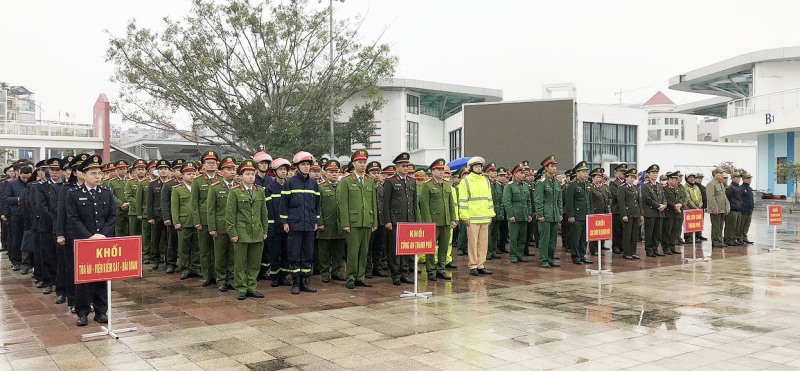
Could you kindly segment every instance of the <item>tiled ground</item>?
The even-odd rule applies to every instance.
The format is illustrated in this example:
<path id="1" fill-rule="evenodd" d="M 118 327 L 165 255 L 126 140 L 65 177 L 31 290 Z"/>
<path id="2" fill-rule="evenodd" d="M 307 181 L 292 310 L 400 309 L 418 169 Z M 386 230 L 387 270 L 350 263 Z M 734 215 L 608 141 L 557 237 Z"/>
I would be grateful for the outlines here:
<path id="1" fill-rule="evenodd" d="M 105 339 L 81 342 L 80 335 L 98 330 L 95 322 L 79 330 L 63 305 L 52 305 L 53 296 L 43 296 L 29 278 L 10 272 L 4 259 L 0 273 L 0 370 L 49 369 L 243 369 L 266 370 L 289 368 L 304 369 L 504 369 L 704 369 L 736 370 L 800 368 L 800 273 L 794 263 L 800 255 L 795 249 L 766 253 L 757 246 L 714 249 L 712 263 L 681 264 L 678 256 L 630 262 L 613 257 L 614 276 L 588 276 L 583 267 L 572 265 L 566 257 L 562 268 L 547 270 L 530 263 L 513 265 L 503 258 L 486 265 L 496 273 L 488 277 L 470 277 L 464 268 L 464 256 L 455 260 L 462 265 L 451 282 L 426 283 L 423 274 L 420 289 L 435 292 L 430 300 L 398 301 L 402 289 L 410 289 L 412 285 L 392 286 L 388 279 L 374 279 L 375 288 L 348 290 L 339 282 L 323 285 L 316 276 L 313 280 L 320 293 L 291 296 L 286 288 L 274 289 L 259 284 L 267 299 L 236 301 L 234 295 L 199 286 L 199 280 L 177 281 L 177 277 L 145 271 L 145 279 L 114 283 L 114 327 L 139 326 L 139 331 L 123 335 L 119 341 Z M 778 235 L 779 246 L 798 247 L 795 226 L 800 218 L 789 214 Z M 771 241 L 770 229 L 761 221 L 751 229 L 751 239 Z"/>

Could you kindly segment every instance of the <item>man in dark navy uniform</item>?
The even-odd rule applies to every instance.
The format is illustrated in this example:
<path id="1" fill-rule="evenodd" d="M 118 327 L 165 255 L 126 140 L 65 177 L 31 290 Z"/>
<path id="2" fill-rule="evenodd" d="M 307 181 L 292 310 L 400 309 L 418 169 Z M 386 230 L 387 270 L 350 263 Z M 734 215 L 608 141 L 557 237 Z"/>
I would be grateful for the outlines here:
<path id="1" fill-rule="evenodd" d="M 109 188 L 101 186 L 101 160 L 99 156 L 92 154 L 75 169 L 84 175 L 84 184 L 70 188 L 66 196 L 66 236 L 67 244 L 66 248 L 73 249 L 75 240 L 84 239 L 100 239 L 114 236 L 116 220 L 116 206 L 112 192 Z M 95 313 L 94 320 L 100 323 L 108 323 L 107 311 L 108 307 L 107 282 L 95 282 L 76 285 L 76 294 L 75 310 L 78 317 L 77 326 L 84 326 L 88 324 L 87 317 L 93 306 Z"/>
<path id="2" fill-rule="evenodd" d="M 384 220 L 379 222 L 385 226 L 389 236 L 386 247 L 390 271 L 394 286 L 403 283 L 413 283 L 414 281 L 408 278 L 408 272 L 413 269 L 412 260 L 405 256 L 397 256 L 395 246 L 397 222 L 417 222 L 420 218 L 417 196 L 416 182 L 412 177 L 408 176 L 410 167 L 410 156 L 407 152 L 403 152 L 392 161 L 396 166 L 396 175 L 386 180 L 383 186 L 383 212 Z"/>

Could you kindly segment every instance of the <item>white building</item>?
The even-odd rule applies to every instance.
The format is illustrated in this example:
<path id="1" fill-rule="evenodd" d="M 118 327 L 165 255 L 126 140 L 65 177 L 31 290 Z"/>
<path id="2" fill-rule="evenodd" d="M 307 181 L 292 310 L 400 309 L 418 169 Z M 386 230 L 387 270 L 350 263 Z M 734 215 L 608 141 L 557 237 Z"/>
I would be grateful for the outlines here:
<path id="1" fill-rule="evenodd" d="M 691 109 L 684 109 L 684 113 L 715 112 L 720 118 L 719 133 L 722 140 L 757 140 L 757 160 L 754 182 L 755 188 L 781 195 L 791 195 L 795 192 L 792 182 L 775 176 L 775 165 L 782 163 L 793 163 L 799 138 L 796 134 L 800 127 L 800 47 L 787 47 L 758 51 L 738 56 L 672 77 L 670 81 L 670 89 L 713 95 L 714 99 L 696 103 Z"/>
<path id="2" fill-rule="evenodd" d="M 659 91 L 641 106 L 648 112 L 647 138 L 647 142 L 673 141 L 694 141 L 698 140 L 698 121 L 700 117 L 692 115 L 676 112 L 678 105 L 676 104 L 663 93 Z"/>

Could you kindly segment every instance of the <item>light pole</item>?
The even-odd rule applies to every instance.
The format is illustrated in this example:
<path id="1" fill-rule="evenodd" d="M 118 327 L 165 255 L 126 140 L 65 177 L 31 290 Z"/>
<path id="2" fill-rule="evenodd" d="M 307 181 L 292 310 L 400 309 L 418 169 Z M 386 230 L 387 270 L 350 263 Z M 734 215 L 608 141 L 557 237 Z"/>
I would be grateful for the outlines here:
<path id="1" fill-rule="evenodd" d="M 333 2 L 334 0 L 330 0 L 329 7 L 329 29 L 330 63 L 330 70 L 331 76 L 333 76 L 334 62 L 334 53 L 333 20 Z M 334 123 L 334 109 L 333 105 L 334 97 L 334 93 L 332 92 L 330 108 L 330 132 L 331 136 L 330 155 L 331 159 L 335 159 L 335 139 L 334 132 L 335 134 Z M 344 3 L 344 0 L 335 0 L 343 3 Z"/>

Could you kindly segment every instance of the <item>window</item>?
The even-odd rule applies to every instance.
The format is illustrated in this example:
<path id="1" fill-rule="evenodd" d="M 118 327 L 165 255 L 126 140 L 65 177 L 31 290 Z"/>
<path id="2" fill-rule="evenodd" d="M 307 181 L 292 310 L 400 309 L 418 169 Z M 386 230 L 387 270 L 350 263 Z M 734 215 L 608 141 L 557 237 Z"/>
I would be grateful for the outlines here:
<path id="1" fill-rule="evenodd" d="M 411 151 L 415 150 L 419 148 L 419 122 L 407 121 L 407 150 Z"/>
<path id="2" fill-rule="evenodd" d="M 657 119 L 653 118 L 649 118 L 651 119 L 648 119 L 648 125 L 657 125 Z"/>
<path id="3" fill-rule="evenodd" d="M 419 114 L 420 106 L 420 100 L 418 96 L 407 94 L 407 112 L 413 114 Z"/>
<path id="4" fill-rule="evenodd" d="M 626 125 L 588 122 L 584 122 L 584 132 L 583 159 L 593 168 L 600 167 L 603 162 L 624 162 L 628 163 L 629 167 L 635 167 L 637 160 L 637 127 L 633 125 Z"/>
<path id="5" fill-rule="evenodd" d="M 787 184 L 787 178 L 785 175 L 781 175 L 776 177 L 776 183 L 779 184 Z M 777 157 L 776 160 L 776 164 L 779 165 L 784 165 L 788 164 L 787 157 Z"/>
<path id="6" fill-rule="evenodd" d="M 459 129 L 449 132 L 449 152 L 450 162 L 458 158 L 462 157 L 462 129 Z"/>
<path id="7" fill-rule="evenodd" d="M 678 125 L 679 123 L 679 119 L 677 118 L 665 118 L 665 125 Z"/>

